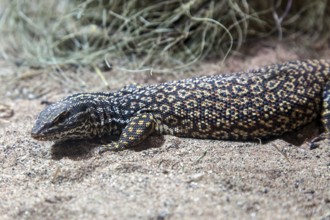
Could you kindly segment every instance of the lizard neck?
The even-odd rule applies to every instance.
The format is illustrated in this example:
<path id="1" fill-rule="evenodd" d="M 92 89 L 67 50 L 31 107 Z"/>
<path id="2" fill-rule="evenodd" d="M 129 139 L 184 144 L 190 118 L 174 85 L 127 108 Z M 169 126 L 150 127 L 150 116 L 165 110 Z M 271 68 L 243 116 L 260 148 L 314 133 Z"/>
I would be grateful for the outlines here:
<path id="1" fill-rule="evenodd" d="M 116 135 L 120 134 L 123 128 L 129 123 L 130 119 L 138 113 L 143 110 L 147 108 L 147 102 L 141 101 L 145 95 L 141 93 L 143 93 L 142 88 L 139 95 L 139 88 L 137 91 L 131 92 L 127 92 L 122 90 L 117 92 L 109 93 L 89 93 L 88 96 L 90 101 L 89 106 L 90 110 L 90 115 L 92 119 L 92 124 L 94 128 L 94 134 L 100 136 L 105 134 Z"/>

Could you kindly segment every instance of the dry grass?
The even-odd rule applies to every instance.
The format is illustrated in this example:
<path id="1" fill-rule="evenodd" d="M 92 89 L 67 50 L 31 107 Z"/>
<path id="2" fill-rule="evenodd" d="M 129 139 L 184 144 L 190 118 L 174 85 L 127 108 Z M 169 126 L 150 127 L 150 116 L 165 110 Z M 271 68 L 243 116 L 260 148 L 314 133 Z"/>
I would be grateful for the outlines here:
<path id="1" fill-rule="evenodd" d="M 92 0 L 69 1 L 63 0 L 33 0 L 29 1 L 13 0 L 7 0 L 2 3 L 3 12 L 0 21 L 0 34 L 1 44 L 6 46 L 1 52 L 0 56 L 19 65 L 36 66 L 49 66 L 62 67 L 68 65 L 106 66 L 114 62 L 120 67 L 137 71 L 154 68 L 167 67 L 171 69 L 181 69 L 206 58 L 225 59 L 231 52 L 240 48 L 247 40 L 254 41 L 274 35 L 280 39 L 299 39 L 307 46 L 329 39 L 330 17 L 330 7 L 326 0 L 278 1 L 254 1 L 250 2 L 239 0 L 214 1 L 208 0 L 190 0 L 140 1 L 136 0 L 124 1 Z"/>

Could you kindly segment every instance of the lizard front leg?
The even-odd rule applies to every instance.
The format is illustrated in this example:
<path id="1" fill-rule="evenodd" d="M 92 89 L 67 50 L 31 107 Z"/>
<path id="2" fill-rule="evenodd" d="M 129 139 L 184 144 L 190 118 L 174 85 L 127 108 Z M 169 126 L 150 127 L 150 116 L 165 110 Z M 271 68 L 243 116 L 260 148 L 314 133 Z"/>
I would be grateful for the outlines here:
<path id="1" fill-rule="evenodd" d="M 112 142 L 108 144 L 104 145 L 101 146 L 100 153 L 102 153 L 109 150 L 118 150 L 134 146 L 140 143 L 144 140 L 153 132 L 155 128 L 156 122 L 154 119 L 153 114 L 149 113 L 141 113 L 137 115 L 131 118 L 131 119 L 127 125 L 123 130 L 120 136 L 118 141 Z"/>
<path id="2" fill-rule="evenodd" d="M 318 136 L 313 139 L 310 143 L 310 148 L 312 149 L 317 147 L 319 145 L 315 143 L 317 142 L 326 139 L 330 139 L 330 81 L 328 82 L 327 82 L 323 91 L 322 98 L 321 120 L 324 130 L 324 132 Z"/>
<path id="3" fill-rule="evenodd" d="M 323 126 L 325 130 L 325 133 L 329 135 L 330 133 L 330 81 L 328 82 L 327 82 L 323 92 L 323 97 L 322 95 L 323 100 L 322 104 L 321 119 Z"/>

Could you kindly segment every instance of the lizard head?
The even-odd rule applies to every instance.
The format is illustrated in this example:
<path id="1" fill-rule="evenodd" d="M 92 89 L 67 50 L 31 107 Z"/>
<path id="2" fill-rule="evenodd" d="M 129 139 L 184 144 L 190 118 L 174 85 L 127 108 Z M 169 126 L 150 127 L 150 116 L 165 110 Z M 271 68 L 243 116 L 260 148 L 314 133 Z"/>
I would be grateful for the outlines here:
<path id="1" fill-rule="evenodd" d="M 48 106 L 41 112 L 37 118 L 36 122 L 31 132 L 32 137 L 38 140 L 48 140 L 46 141 L 56 140 L 77 139 L 93 137 L 94 131 L 93 123 L 92 123 L 96 116 L 93 100 L 87 101 L 90 99 L 83 98 L 84 94 L 78 94 L 76 95 L 70 96 L 56 103 L 52 104 Z"/>

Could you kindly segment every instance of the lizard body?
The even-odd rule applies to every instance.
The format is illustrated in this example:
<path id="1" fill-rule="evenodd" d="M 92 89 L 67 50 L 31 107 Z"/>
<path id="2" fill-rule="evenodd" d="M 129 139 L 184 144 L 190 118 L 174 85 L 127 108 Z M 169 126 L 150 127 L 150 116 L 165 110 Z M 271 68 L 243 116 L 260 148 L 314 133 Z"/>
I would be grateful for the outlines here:
<path id="1" fill-rule="evenodd" d="M 39 140 L 58 140 L 103 137 L 104 135 L 119 136 L 118 141 L 108 143 L 107 148 L 124 148 L 136 145 L 152 134 L 167 134 L 184 137 L 211 139 L 245 140 L 262 139 L 280 135 L 284 133 L 298 129 L 319 117 L 327 134 L 330 130 L 330 63 L 323 60 L 304 60 L 272 65 L 244 72 L 240 72 L 231 74 L 199 77 L 143 87 L 129 86 L 116 92 L 104 93 L 80 93 L 72 95 L 47 107 L 39 115 L 31 134 L 35 138 Z"/>

